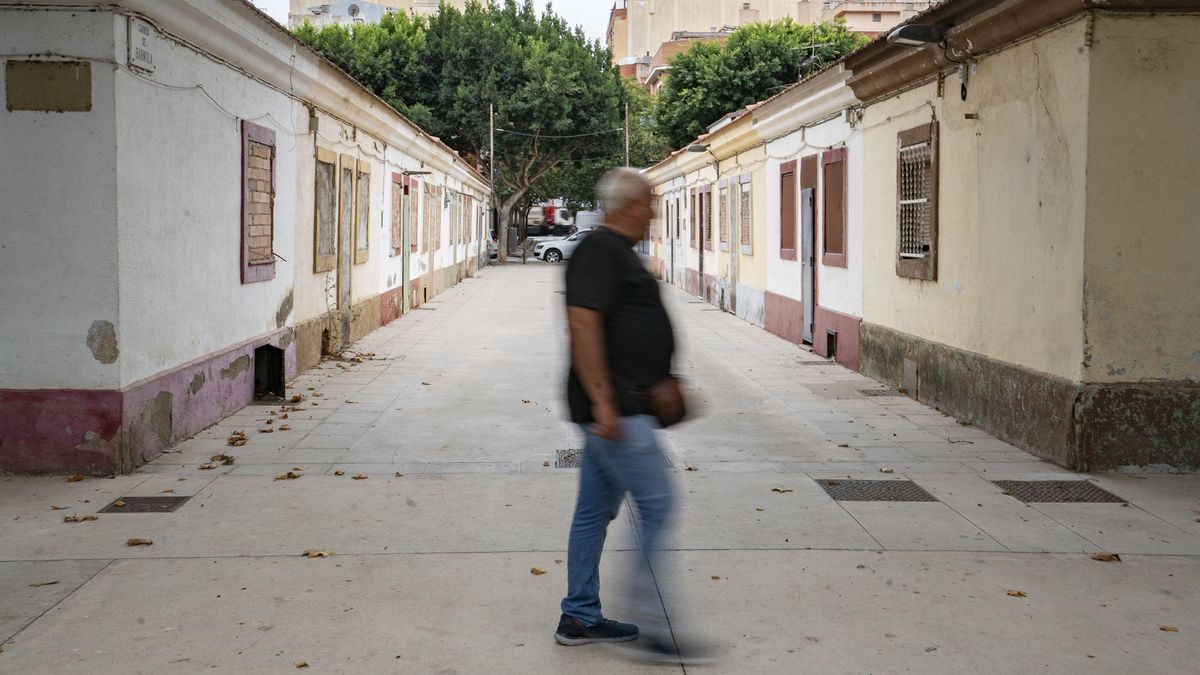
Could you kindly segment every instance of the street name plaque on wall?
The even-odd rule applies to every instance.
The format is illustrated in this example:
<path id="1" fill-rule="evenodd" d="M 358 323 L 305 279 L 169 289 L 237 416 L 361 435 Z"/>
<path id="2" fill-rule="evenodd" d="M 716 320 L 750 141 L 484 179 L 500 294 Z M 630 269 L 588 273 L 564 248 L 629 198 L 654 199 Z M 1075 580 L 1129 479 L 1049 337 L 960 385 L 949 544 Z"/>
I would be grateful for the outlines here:
<path id="1" fill-rule="evenodd" d="M 148 73 L 153 73 L 155 69 L 154 54 L 154 49 L 156 37 L 156 30 L 150 23 L 142 19 L 130 16 L 128 20 L 128 64 L 130 68 Z"/>

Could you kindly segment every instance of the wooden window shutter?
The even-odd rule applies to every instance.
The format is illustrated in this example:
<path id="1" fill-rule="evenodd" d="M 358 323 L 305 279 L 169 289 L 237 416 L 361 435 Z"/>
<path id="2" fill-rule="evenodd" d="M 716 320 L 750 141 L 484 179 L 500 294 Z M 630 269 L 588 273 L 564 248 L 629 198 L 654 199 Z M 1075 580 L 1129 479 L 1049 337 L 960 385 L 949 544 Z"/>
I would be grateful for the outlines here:
<path id="1" fill-rule="evenodd" d="M 823 231 L 824 253 L 822 261 L 826 266 L 846 267 L 846 180 L 845 163 L 846 152 L 844 148 L 826 151 L 822 157 L 823 187 Z"/>
<path id="2" fill-rule="evenodd" d="M 786 260 L 797 260 L 796 245 L 797 238 L 796 229 L 797 197 L 796 182 L 796 161 L 781 163 L 780 171 L 780 258 Z"/>

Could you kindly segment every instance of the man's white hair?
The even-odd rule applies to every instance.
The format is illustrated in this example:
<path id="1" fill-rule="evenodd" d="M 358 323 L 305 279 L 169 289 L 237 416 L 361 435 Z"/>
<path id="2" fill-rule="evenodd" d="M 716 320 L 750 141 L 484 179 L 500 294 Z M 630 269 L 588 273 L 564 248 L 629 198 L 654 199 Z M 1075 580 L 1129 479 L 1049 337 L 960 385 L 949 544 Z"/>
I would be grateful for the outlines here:
<path id="1" fill-rule="evenodd" d="M 609 171 L 602 176 L 597 186 L 597 194 L 601 203 L 602 210 L 607 213 L 612 213 L 618 211 L 650 191 L 649 181 L 637 170 L 625 167 L 620 167 Z"/>

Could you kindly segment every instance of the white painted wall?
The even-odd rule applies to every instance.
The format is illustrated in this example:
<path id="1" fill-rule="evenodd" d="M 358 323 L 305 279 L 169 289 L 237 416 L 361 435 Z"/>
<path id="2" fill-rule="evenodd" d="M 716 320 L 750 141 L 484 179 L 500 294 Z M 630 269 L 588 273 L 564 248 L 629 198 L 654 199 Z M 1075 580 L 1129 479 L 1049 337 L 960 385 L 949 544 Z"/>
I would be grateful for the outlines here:
<path id="1" fill-rule="evenodd" d="M 121 382 L 122 387 L 277 329 L 276 312 L 292 288 L 295 237 L 291 235 L 297 219 L 297 155 L 311 150 L 306 142 L 307 111 L 284 95 L 186 47 L 156 36 L 153 45 L 156 71 L 143 77 L 121 69 L 115 75 L 117 184 L 122 331 Z M 243 284 L 241 278 L 242 139 L 239 119 L 249 119 L 276 132 L 275 252 L 288 262 L 276 260 L 274 280 Z M 119 16 L 114 23 L 118 55 L 126 52 L 125 21 Z"/>
<path id="2" fill-rule="evenodd" d="M 116 170 L 112 69 L 103 62 L 113 60 L 112 16 L 104 13 L 0 10 L 0 50 L 6 55 L 55 53 L 94 60 L 91 70 L 92 108 L 90 112 L 10 112 L 0 106 L 0 224 L 0 374 L 0 388 L 116 388 L 120 379 L 120 364 L 132 349 L 120 324 L 117 299 Z M 107 365 L 96 360 L 86 343 L 89 327 L 96 320 L 114 323 L 121 353 L 118 362 Z M 4 82 L 0 77 L 0 99 L 4 98 Z"/>
<path id="3" fill-rule="evenodd" d="M 799 160 L 812 155 L 819 158 L 827 148 L 847 146 L 847 267 L 830 267 L 821 263 L 821 253 L 824 249 L 822 226 L 824 206 L 821 196 L 823 192 L 823 176 L 818 168 L 818 185 L 815 203 L 816 256 L 818 279 L 818 299 L 821 306 L 861 318 L 863 285 L 862 280 L 863 201 L 862 164 L 864 157 L 860 136 L 840 116 L 833 119 L 773 140 L 767 144 L 766 186 L 767 200 L 768 277 L 767 291 L 797 300 L 801 299 L 801 262 L 780 259 L 780 234 L 779 230 L 780 196 L 779 173 L 782 162 L 796 160 L 799 173 Z M 797 209 L 797 242 L 799 247 L 800 215 Z"/>

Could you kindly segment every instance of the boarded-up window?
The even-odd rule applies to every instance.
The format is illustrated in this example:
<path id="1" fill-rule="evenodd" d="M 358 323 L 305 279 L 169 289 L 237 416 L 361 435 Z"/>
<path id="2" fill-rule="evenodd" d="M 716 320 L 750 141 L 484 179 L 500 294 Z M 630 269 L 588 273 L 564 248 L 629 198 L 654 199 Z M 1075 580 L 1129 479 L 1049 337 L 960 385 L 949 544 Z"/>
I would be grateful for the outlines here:
<path id="1" fill-rule="evenodd" d="M 738 198 L 739 242 L 742 254 L 753 255 L 752 241 L 753 224 L 752 217 L 752 186 L 750 174 L 745 174 L 739 178 L 737 194 Z"/>
<path id="2" fill-rule="evenodd" d="M 938 122 L 931 123 L 901 132 L 898 136 L 897 169 L 897 251 L 896 271 L 899 276 L 927 280 L 936 280 L 937 230 L 937 156 Z"/>
<path id="3" fill-rule="evenodd" d="M 796 213 L 797 209 L 796 176 L 796 160 L 780 164 L 780 258 L 787 260 L 796 260 Z"/>
<path id="4" fill-rule="evenodd" d="M 822 157 L 823 213 L 822 235 L 824 244 L 823 265 L 846 267 L 846 152 L 843 147 L 825 152 Z"/>
<path id="5" fill-rule="evenodd" d="M 390 243 L 391 256 L 397 256 L 403 254 L 403 235 L 407 230 L 407 207 L 406 196 L 408 178 L 398 173 L 393 173 L 391 187 L 390 233 L 391 245 Z"/>
<path id="6" fill-rule="evenodd" d="M 353 227 L 354 202 L 355 196 L 354 184 L 355 170 L 355 160 L 343 155 L 340 168 L 339 203 L 339 231 L 343 233 L 339 235 L 344 243 L 348 240 L 343 237 L 348 237 L 350 230 L 345 229 Z"/>
<path id="7" fill-rule="evenodd" d="M 320 273 L 334 269 L 336 262 L 337 200 L 337 154 L 319 147 L 317 153 L 315 186 L 314 243 L 314 273 Z"/>
<path id="8" fill-rule="evenodd" d="M 241 270 L 242 284 L 271 279 L 275 277 L 274 228 L 275 171 L 275 135 L 273 131 L 243 120 L 242 125 L 242 230 Z"/>
<path id="9" fill-rule="evenodd" d="M 370 165 L 366 162 L 358 160 L 356 176 L 356 196 L 354 241 L 355 259 L 356 264 L 365 262 L 369 258 L 370 242 Z"/>
<path id="10" fill-rule="evenodd" d="M 719 190 L 719 203 L 717 227 L 719 241 L 723 250 L 728 248 L 728 237 L 730 210 L 729 205 L 729 191 L 728 187 L 722 186 Z"/>
<path id="11" fill-rule="evenodd" d="M 710 185 L 701 189 L 701 206 L 702 234 L 704 241 L 704 248 L 711 250 L 713 247 L 713 213 L 712 186 Z"/>
<path id="12" fill-rule="evenodd" d="M 699 234 L 698 219 L 699 211 L 697 203 L 697 191 L 694 187 L 691 194 L 690 214 L 689 218 L 690 234 L 690 243 L 693 248 L 698 247 L 698 232 Z"/>

